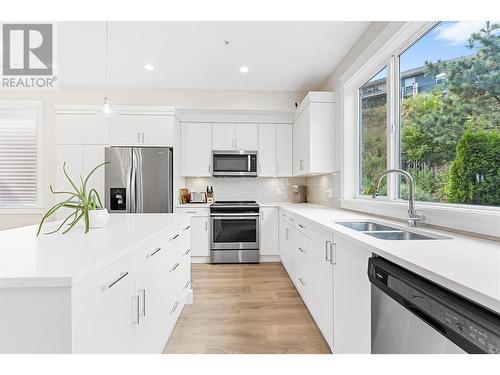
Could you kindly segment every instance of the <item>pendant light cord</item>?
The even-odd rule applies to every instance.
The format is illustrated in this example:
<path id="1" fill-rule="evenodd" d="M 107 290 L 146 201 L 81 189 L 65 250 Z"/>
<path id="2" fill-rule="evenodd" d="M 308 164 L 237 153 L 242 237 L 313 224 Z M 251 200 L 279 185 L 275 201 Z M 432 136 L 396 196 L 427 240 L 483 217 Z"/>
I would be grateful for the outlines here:
<path id="1" fill-rule="evenodd" d="M 105 98 L 109 97 L 108 96 L 108 87 L 109 83 L 108 70 L 108 41 L 109 37 L 108 30 L 108 21 L 105 21 Z"/>

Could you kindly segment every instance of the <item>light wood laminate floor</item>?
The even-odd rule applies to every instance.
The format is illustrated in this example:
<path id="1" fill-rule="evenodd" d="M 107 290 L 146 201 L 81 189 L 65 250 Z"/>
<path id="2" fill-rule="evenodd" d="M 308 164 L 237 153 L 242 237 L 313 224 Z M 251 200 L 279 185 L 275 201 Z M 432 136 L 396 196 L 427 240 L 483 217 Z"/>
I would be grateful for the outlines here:
<path id="1" fill-rule="evenodd" d="M 192 283 L 194 295 L 194 303 L 185 307 L 165 348 L 164 353 L 252 353 L 258 354 L 273 353 L 331 353 L 328 346 L 287 274 L 281 263 L 265 263 L 256 265 L 224 265 L 192 264 Z"/>

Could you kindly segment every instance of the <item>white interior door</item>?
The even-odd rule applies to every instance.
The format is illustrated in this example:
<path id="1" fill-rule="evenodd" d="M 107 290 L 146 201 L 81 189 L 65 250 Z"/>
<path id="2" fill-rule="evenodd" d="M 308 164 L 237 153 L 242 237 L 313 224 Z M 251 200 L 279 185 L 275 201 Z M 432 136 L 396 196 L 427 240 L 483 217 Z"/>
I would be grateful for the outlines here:
<path id="1" fill-rule="evenodd" d="M 272 177 L 276 176 L 276 125 L 272 124 L 260 124 L 258 131 L 258 165 L 259 163 L 258 176 L 261 177 Z"/>
<path id="2" fill-rule="evenodd" d="M 209 123 L 183 123 L 181 126 L 181 176 L 197 176 L 204 177 L 211 176 L 212 139 L 212 125 Z"/>
<path id="3" fill-rule="evenodd" d="M 235 124 L 235 149 L 238 150 L 254 151 L 258 150 L 258 124 L 248 124 Z"/>
<path id="4" fill-rule="evenodd" d="M 234 123 L 213 123 L 213 150 L 235 150 L 235 127 Z"/>

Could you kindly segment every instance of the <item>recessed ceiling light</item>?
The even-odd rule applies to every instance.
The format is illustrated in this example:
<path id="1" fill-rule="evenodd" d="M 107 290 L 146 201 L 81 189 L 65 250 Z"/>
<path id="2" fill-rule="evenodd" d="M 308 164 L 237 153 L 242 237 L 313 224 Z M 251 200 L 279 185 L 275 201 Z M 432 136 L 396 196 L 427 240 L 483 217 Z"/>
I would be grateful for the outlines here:
<path id="1" fill-rule="evenodd" d="M 249 71 L 248 67 L 244 66 L 243 66 L 240 68 L 240 72 L 243 73 L 247 73 Z"/>
<path id="2" fill-rule="evenodd" d="M 145 64 L 144 67 L 145 70 L 148 71 L 154 71 L 154 69 L 155 69 L 153 65 L 149 64 Z"/>

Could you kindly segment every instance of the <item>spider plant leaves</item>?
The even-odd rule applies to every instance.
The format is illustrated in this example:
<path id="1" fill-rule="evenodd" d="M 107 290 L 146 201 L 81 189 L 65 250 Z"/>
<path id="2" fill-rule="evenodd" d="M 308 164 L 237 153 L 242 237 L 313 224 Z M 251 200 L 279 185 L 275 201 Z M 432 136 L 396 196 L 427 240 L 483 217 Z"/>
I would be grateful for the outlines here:
<path id="1" fill-rule="evenodd" d="M 78 212 L 79 211 L 74 211 L 76 212 L 71 213 L 59 226 L 56 230 L 44 233 L 45 234 L 52 234 L 58 232 L 70 218 L 75 217 L 75 219 Z"/>
<path id="2" fill-rule="evenodd" d="M 69 231 L 80 221 L 83 216 L 83 212 L 79 214 L 66 230 L 61 233 L 65 234 Z M 76 212 L 78 212 L 77 210 Z"/>
<path id="3" fill-rule="evenodd" d="M 105 162 L 98 165 L 90 172 L 89 173 L 85 179 L 85 180 L 83 184 L 85 187 L 89 179 L 97 169 L 109 163 L 110 162 Z"/>

